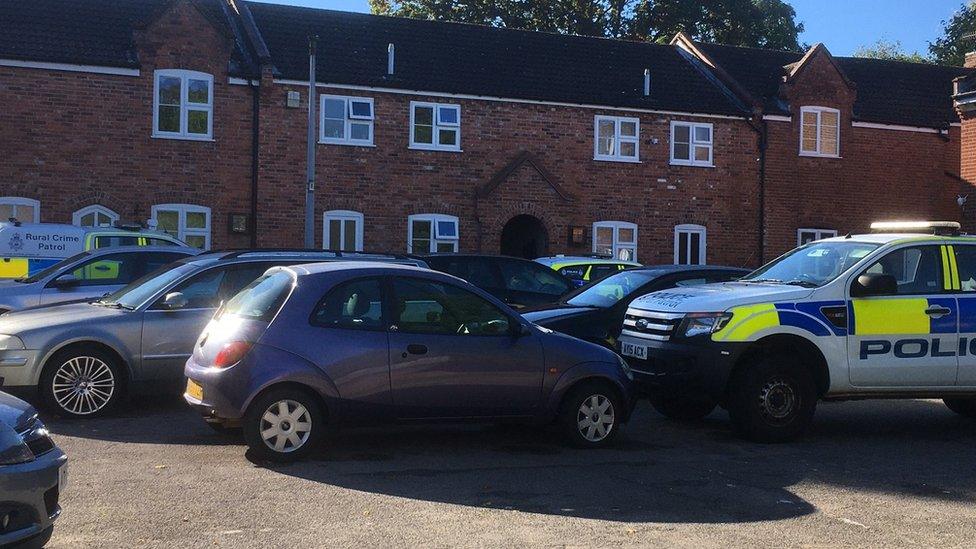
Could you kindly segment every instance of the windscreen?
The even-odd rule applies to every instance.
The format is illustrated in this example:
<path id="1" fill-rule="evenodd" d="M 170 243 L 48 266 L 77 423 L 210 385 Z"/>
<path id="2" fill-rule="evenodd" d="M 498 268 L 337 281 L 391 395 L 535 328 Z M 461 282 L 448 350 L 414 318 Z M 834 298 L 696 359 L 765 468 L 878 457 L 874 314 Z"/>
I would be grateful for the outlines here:
<path id="1" fill-rule="evenodd" d="M 217 316 L 232 315 L 268 322 L 273 318 L 287 298 L 293 285 L 294 280 L 290 272 L 279 270 L 261 276 L 246 287 L 229 300 Z"/>
<path id="2" fill-rule="evenodd" d="M 832 281 L 879 247 L 879 244 L 853 241 L 819 241 L 799 247 L 740 279 L 745 282 L 762 282 L 788 284 L 806 287 L 819 287 Z"/>
<path id="3" fill-rule="evenodd" d="M 605 308 L 611 306 L 660 275 L 658 271 L 634 270 L 632 271 L 623 271 L 605 278 L 595 283 L 580 289 L 573 295 L 566 299 L 566 303 L 576 306 Z"/>
<path id="4" fill-rule="evenodd" d="M 126 309 L 134 309 L 183 276 L 197 270 L 196 266 L 189 264 L 185 264 L 174 267 L 170 264 L 148 274 L 136 280 L 99 301 L 103 303 L 116 304 Z"/>

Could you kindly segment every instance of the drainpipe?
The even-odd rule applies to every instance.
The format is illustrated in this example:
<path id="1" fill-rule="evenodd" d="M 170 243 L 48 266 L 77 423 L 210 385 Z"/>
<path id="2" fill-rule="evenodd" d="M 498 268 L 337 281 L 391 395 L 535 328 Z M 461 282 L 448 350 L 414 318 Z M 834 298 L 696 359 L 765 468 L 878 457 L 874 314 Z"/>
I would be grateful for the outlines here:
<path id="1" fill-rule="evenodd" d="M 765 253 L 766 237 L 765 233 L 766 221 L 765 193 L 766 173 L 766 152 L 768 144 L 768 130 L 767 121 L 760 119 L 758 126 L 752 121 L 748 119 L 746 121 L 749 126 L 758 136 L 759 171 L 758 182 L 758 189 L 759 193 L 758 200 L 758 244 L 757 255 L 759 259 L 759 266 L 765 263 Z"/>
<path id="2" fill-rule="evenodd" d="M 260 74 L 256 80 L 249 79 L 248 83 L 252 94 L 252 128 L 251 161 L 250 216 L 251 221 L 250 232 L 250 248 L 258 248 L 257 238 L 258 194 L 259 160 L 260 108 Z"/>

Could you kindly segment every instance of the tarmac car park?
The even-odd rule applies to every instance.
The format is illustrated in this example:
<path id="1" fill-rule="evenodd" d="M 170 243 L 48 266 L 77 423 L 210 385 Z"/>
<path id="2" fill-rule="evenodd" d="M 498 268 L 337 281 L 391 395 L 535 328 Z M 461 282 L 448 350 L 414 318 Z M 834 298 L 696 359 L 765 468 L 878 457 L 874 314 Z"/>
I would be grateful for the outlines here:
<path id="1" fill-rule="evenodd" d="M 669 407 L 682 417 L 704 417 L 718 403 L 726 408 L 738 433 L 755 440 L 778 441 L 791 439 L 802 433 L 812 420 L 817 401 L 871 398 L 941 398 L 952 411 L 976 418 L 976 263 L 976 237 L 960 236 L 957 223 L 880 223 L 873 226 L 879 233 L 831 238 L 801 246 L 736 282 L 668 290 L 638 298 L 627 311 L 619 346 L 632 365 L 637 380 L 669 400 Z"/>

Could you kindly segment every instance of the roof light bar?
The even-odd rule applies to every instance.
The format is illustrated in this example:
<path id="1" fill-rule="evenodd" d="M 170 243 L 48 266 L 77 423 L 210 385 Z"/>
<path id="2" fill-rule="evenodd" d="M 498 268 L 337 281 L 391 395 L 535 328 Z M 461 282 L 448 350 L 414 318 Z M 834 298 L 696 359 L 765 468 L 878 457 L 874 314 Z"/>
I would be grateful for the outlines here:
<path id="1" fill-rule="evenodd" d="M 884 222 L 875 222 L 870 225 L 871 229 L 875 231 L 888 232 L 917 232 L 922 231 L 937 234 L 958 234 L 961 228 L 960 223 L 952 221 L 886 221 Z"/>

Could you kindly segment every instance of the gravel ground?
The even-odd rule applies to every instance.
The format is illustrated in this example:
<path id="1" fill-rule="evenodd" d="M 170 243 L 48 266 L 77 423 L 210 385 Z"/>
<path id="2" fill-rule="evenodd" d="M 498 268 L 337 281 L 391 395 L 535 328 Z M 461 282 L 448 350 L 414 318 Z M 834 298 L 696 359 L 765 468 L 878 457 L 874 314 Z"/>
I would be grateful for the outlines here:
<path id="1" fill-rule="evenodd" d="M 456 546 L 665 546 L 669 547 L 788 546 L 972 546 L 976 520 L 976 422 L 952 415 L 939 401 L 885 401 L 821 404 L 814 429 L 799 443 L 760 446 L 734 439 L 722 410 L 699 422 L 681 424 L 664 419 L 643 402 L 611 450 L 589 451 L 565 448 L 553 432 L 500 426 L 436 426 L 362 429 L 334 435 L 314 460 L 292 465 L 262 465 L 248 461 L 242 441 L 213 433 L 179 399 L 138 400 L 109 418 L 81 421 L 47 420 L 70 459 L 70 486 L 62 501 L 64 511 L 49 547 L 163 547 Z"/>

